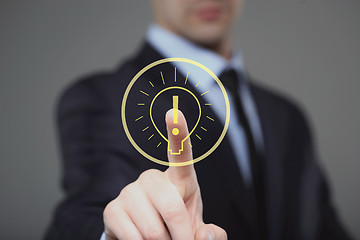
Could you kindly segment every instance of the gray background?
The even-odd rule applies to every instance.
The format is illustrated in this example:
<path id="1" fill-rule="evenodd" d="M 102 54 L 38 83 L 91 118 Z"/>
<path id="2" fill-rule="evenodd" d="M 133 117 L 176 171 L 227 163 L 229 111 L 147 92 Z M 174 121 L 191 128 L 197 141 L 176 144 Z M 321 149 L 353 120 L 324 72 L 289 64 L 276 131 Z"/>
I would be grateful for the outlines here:
<path id="1" fill-rule="evenodd" d="M 151 19 L 148 1 L 126 1 L 114 0 L 100 1 L 92 0 L 62 1 L 36 0 L 28 1 L 0 0 L 0 7 L 0 198 L 0 239 L 40 239 L 50 220 L 52 211 L 56 203 L 61 199 L 60 180 L 61 167 L 54 123 L 54 104 L 59 92 L 76 77 L 101 69 L 111 69 L 118 65 L 120 60 L 132 53 L 138 46 Z M 360 135 L 359 79 L 360 63 L 360 0 L 273 0 L 269 1 L 247 1 L 237 28 L 236 39 L 244 54 L 247 67 L 253 75 L 265 84 L 289 94 L 306 109 L 313 127 L 322 163 L 328 174 L 334 195 L 334 200 L 344 221 L 353 234 L 360 238 L 360 217 L 358 204 L 360 200 L 358 170 L 360 166 L 358 159 Z"/>

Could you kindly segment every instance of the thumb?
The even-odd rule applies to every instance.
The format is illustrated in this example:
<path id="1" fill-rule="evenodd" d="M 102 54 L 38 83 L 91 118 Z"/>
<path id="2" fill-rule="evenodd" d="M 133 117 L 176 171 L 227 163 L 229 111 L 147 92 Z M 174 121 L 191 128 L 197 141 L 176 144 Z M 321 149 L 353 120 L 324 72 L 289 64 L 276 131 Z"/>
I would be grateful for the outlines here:
<path id="1" fill-rule="evenodd" d="M 172 108 L 166 113 L 166 117 L 165 119 L 167 128 L 168 136 L 168 158 L 170 165 L 169 169 L 167 170 L 169 179 L 175 184 L 179 184 L 185 180 L 192 179 L 196 179 L 196 174 L 194 168 L 193 163 L 188 164 L 187 162 L 193 160 L 192 151 L 190 143 L 190 139 L 187 125 L 186 120 L 184 116 L 180 110 L 177 110 L 177 121 L 174 121 L 174 112 Z"/>

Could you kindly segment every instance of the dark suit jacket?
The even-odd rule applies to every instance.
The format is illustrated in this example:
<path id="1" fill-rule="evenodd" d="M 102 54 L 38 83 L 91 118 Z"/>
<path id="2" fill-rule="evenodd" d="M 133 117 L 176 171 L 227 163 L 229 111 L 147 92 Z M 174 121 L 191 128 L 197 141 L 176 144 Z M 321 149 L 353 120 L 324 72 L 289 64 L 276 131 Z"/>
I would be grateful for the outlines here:
<path id="1" fill-rule="evenodd" d="M 122 188 L 134 180 L 145 170 L 151 168 L 166 169 L 146 159 L 135 150 L 126 137 L 120 120 L 120 106 L 123 94 L 129 82 L 138 71 L 148 64 L 163 57 L 146 42 L 137 55 L 126 62 L 116 71 L 97 74 L 85 78 L 75 83 L 65 91 L 59 102 L 57 116 L 63 161 L 63 187 L 66 193 L 65 198 L 57 208 L 54 214 L 54 218 L 46 234 L 46 239 L 99 239 L 104 229 L 102 218 L 103 210 L 107 203 L 116 198 Z M 265 179 L 265 197 L 267 238 L 275 240 L 282 239 L 349 239 L 342 227 L 335 213 L 324 176 L 318 164 L 308 124 L 299 108 L 287 99 L 251 82 L 251 89 L 259 115 L 263 132 L 265 151 L 264 168 L 260 170 Z M 217 224 L 226 230 L 230 239 L 255 239 L 252 232 L 256 226 L 251 226 L 243 216 L 244 206 L 241 175 L 226 136 L 218 149 L 205 160 L 195 164 L 197 172 L 204 205 L 204 222 Z"/>

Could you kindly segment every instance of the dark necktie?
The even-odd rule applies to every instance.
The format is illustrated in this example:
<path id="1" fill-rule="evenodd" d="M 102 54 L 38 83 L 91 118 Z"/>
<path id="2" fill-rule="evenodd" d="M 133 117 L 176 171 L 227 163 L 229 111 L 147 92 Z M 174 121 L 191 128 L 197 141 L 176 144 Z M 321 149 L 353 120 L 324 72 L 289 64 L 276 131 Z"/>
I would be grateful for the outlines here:
<path id="1" fill-rule="evenodd" d="M 262 239 L 266 239 L 266 228 L 265 195 L 263 171 L 263 158 L 261 154 L 257 151 L 255 143 L 248 120 L 244 111 L 240 96 L 238 91 L 239 89 L 239 80 L 237 72 L 233 68 L 225 71 L 220 75 L 220 79 L 223 84 L 227 90 L 227 92 L 231 94 L 234 104 L 233 108 L 235 107 L 238 118 L 240 123 L 244 130 L 246 137 L 248 147 L 249 157 L 251 168 L 252 179 L 253 187 L 247 191 L 247 196 L 249 203 L 249 208 L 252 209 L 252 213 L 255 215 L 253 220 L 256 225 L 255 228 L 257 238 Z M 244 76 L 240 74 L 240 77 L 244 77 Z"/>

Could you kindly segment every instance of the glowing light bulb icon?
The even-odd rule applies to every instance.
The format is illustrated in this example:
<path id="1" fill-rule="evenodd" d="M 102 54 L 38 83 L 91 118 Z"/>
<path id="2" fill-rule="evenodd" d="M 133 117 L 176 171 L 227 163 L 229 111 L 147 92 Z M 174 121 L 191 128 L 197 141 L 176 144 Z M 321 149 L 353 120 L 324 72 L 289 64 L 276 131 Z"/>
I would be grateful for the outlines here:
<path id="1" fill-rule="evenodd" d="M 195 94 L 186 88 L 178 86 L 173 86 L 164 89 L 157 93 L 153 99 L 150 105 L 150 118 L 153 125 L 156 130 L 159 134 L 168 144 L 168 152 L 172 155 L 180 155 L 184 148 L 184 143 L 190 136 L 195 130 L 198 125 L 201 118 L 201 106 L 199 101 L 195 95 Z M 182 90 L 190 94 L 195 100 L 197 104 L 199 114 L 196 122 L 194 126 L 187 136 L 185 136 L 181 141 L 180 146 L 170 146 L 169 141 L 160 131 L 155 123 L 152 115 L 154 102 L 155 102 L 159 95 L 169 90 L 173 90 L 175 89 Z M 172 95 L 173 107 L 173 123 L 175 124 L 179 123 L 178 122 L 179 96 L 178 95 L 174 95 L 173 97 Z M 178 128 L 174 127 L 171 131 L 173 135 L 177 135 L 180 133 Z"/>
<path id="2" fill-rule="evenodd" d="M 148 64 L 137 73 L 129 83 L 124 93 L 121 105 L 121 119 L 125 134 L 134 148 L 144 157 L 158 164 L 166 166 L 184 166 L 198 162 L 208 157 L 220 144 L 224 138 L 229 125 L 230 115 L 230 104 L 226 91 L 219 78 L 209 69 L 200 63 L 190 59 L 182 58 L 164 58 Z M 222 93 L 222 97 L 216 98 L 216 105 L 221 105 L 225 110 L 218 119 L 221 121 L 216 124 L 222 128 L 215 127 L 216 120 L 211 109 L 213 103 L 211 103 L 212 93 L 206 88 L 206 84 L 201 79 L 207 79 L 206 82 L 212 81 L 216 84 L 210 85 Z M 179 162 L 170 162 L 164 153 L 166 148 L 167 154 L 176 155 L 180 155 L 188 144 L 194 149 L 195 156 L 187 161 Z M 179 126 L 182 120 L 178 118 L 181 109 L 188 118 L 189 133 L 186 135 Z M 173 109 L 173 115 L 171 124 L 171 128 L 166 131 L 163 120 L 164 113 L 171 108 Z M 189 70 L 178 78 L 177 75 L 177 63 L 183 66 L 188 66 L 184 70 Z M 167 135 L 173 136 L 177 136 L 178 141 L 170 146 Z M 194 78 L 193 71 L 201 73 L 201 77 Z M 191 136 L 195 136 L 191 144 L 188 138 Z M 172 76 L 171 69 L 175 70 Z"/>

